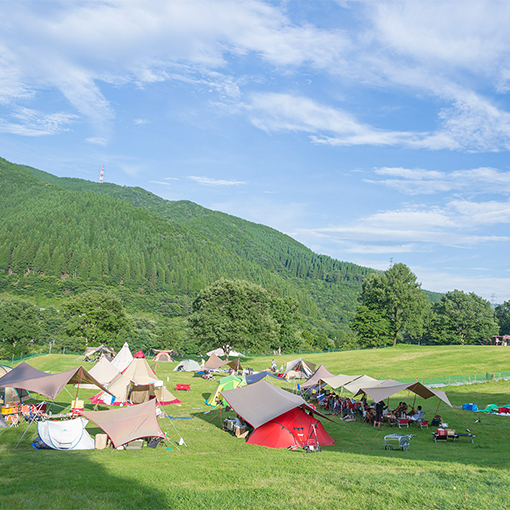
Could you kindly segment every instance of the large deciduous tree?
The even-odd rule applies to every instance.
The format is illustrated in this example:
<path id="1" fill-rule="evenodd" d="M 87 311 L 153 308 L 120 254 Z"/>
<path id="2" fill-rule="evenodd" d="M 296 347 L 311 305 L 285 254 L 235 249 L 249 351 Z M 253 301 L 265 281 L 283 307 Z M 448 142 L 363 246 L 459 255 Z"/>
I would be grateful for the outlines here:
<path id="1" fill-rule="evenodd" d="M 64 310 L 68 314 L 67 331 L 68 335 L 82 338 L 86 347 L 90 345 L 94 346 L 103 343 L 112 343 L 121 331 L 130 330 L 132 326 L 130 318 L 126 315 L 120 298 L 109 292 L 89 291 L 69 299 L 64 306 Z"/>
<path id="2" fill-rule="evenodd" d="M 286 347 L 295 336 L 293 329 L 293 325 L 297 318 L 297 304 L 290 298 L 282 299 L 277 297 L 271 292 L 258 285 L 243 280 L 227 280 L 222 278 L 200 292 L 192 305 L 192 313 L 188 319 L 188 324 L 200 347 L 205 350 L 221 346 L 228 355 L 231 348 L 256 352 L 263 352 L 274 348 L 282 341 Z"/>
<path id="3" fill-rule="evenodd" d="M 0 300 L 0 342 L 5 355 L 10 356 L 18 356 L 29 353 L 30 348 L 30 344 L 37 342 L 40 332 L 38 313 L 39 311 L 37 307 L 26 301 L 18 299 L 11 300 Z"/>
<path id="4" fill-rule="evenodd" d="M 500 328 L 499 335 L 510 335 L 510 301 L 505 301 L 505 302 L 495 307 L 495 314 Z"/>
<path id="5" fill-rule="evenodd" d="M 352 323 L 356 331 L 360 334 L 373 334 L 372 340 L 379 338 L 383 345 L 387 343 L 387 336 L 391 337 L 391 344 L 396 345 L 397 341 L 405 333 L 413 338 L 419 336 L 423 333 L 424 322 L 430 308 L 430 301 L 421 288 L 421 284 L 417 283 L 416 277 L 405 264 L 400 263 L 394 265 L 384 273 L 371 275 L 363 284 L 361 298 L 361 304 Z M 376 325 L 378 315 L 382 324 Z M 370 344 L 370 339 L 364 339 L 363 341 Z"/>
<path id="6" fill-rule="evenodd" d="M 462 291 L 456 290 L 445 294 L 438 303 L 433 306 L 433 314 L 429 331 L 429 338 L 432 343 L 451 344 L 475 344 L 487 339 L 498 333 L 499 328 L 494 311 L 491 306 L 490 302 L 473 293 L 468 294 Z"/>

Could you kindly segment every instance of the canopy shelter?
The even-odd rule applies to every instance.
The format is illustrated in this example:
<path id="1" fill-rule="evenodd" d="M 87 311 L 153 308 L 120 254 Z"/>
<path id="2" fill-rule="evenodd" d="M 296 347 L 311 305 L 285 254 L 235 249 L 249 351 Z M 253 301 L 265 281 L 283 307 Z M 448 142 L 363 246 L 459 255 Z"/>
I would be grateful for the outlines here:
<path id="1" fill-rule="evenodd" d="M 203 369 L 210 370 L 218 369 L 227 364 L 228 364 L 228 362 L 223 360 L 213 353 L 206 362 Z"/>
<path id="2" fill-rule="evenodd" d="M 102 429 L 109 436 L 115 448 L 133 440 L 148 437 L 165 437 L 159 425 L 156 415 L 156 404 L 155 399 L 147 402 L 136 405 L 113 410 L 99 411 L 82 411 L 81 414 Z"/>
<path id="3" fill-rule="evenodd" d="M 202 370 L 198 362 L 194 360 L 189 359 L 185 359 L 180 362 L 174 369 L 174 371 L 184 371 L 189 372 L 194 371 L 198 371 Z"/>
<path id="4" fill-rule="evenodd" d="M 312 407 L 301 397 L 284 390 L 277 386 L 272 385 L 263 380 L 257 383 L 234 389 L 220 392 L 232 409 L 246 421 L 256 428 L 281 415 L 297 407 L 301 407 L 306 410 L 327 418 Z"/>
<path id="5" fill-rule="evenodd" d="M 173 350 L 162 350 L 152 349 L 155 355 L 153 362 L 173 362 L 172 355 L 176 352 Z"/>
<path id="6" fill-rule="evenodd" d="M 398 381 L 391 380 L 381 381 L 378 385 L 368 386 L 363 386 L 358 390 L 357 394 L 365 393 L 376 403 L 386 399 L 401 391 L 408 390 L 426 399 L 433 397 L 437 397 L 451 407 L 452 406 L 445 392 L 440 390 L 429 388 L 419 382 L 409 383 L 402 383 Z"/>
<path id="7" fill-rule="evenodd" d="M 145 358 L 145 355 L 141 349 L 139 350 L 134 354 L 134 358 Z"/>
<path id="8" fill-rule="evenodd" d="M 116 352 L 112 349 L 105 345 L 101 345 L 97 347 L 87 347 L 85 351 L 84 358 L 86 361 L 96 359 L 103 355 L 109 358 L 113 358 L 116 356 Z"/>
<path id="9" fill-rule="evenodd" d="M 253 384 L 267 377 L 270 377 L 279 380 L 281 380 L 281 378 L 271 373 L 271 372 L 264 371 L 256 374 L 246 375 L 244 376 L 246 381 L 246 384 Z"/>
<path id="10" fill-rule="evenodd" d="M 106 387 L 116 376 L 120 375 L 120 371 L 115 367 L 113 365 L 106 357 L 102 357 L 90 370 L 89 373 L 98 381 Z M 80 383 L 77 387 L 89 389 L 94 389 L 97 387 L 92 384 L 88 384 Z"/>
<path id="11" fill-rule="evenodd" d="M 214 407 L 221 403 L 221 404 L 225 404 L 223 400 L 219 394 L 221 391 L 233 389 L 242 386 L 246 385 L 245 377 L 234 375 L 233 374 L 222 378 L 218 380 L 218 384 L 214 392 L 213 391 L 207 400 L 206 399 L 206 404 Z"/>
<path id="12" fill-rule="evenodd" d="M 325 377 L 334 377 L 325 367 L 322 363 L 319 367 L 306 382 L 300 385 L 301 389 L 308 389 L 316 387 L 319 383 L 320 380 L 324 380 Z"/>
<path id="13" fill-rule="evenodd" d="M 248 439 L 247 443 L 274 448 L 285 448 L 302 447 L 307 446 L 315 440 L 320 446 L 334 445 L 334 440 L 326 431 L 322 423 L 299 407 L 297 407 L 267 422 L 254 430 Z"/>
<path id="14" fill-rule="evenodd" d="M 307 379 L 311 377 L 315 371 L 316 365 L 310 362 L 298 358 L 298 359 L 288 362 L 285 369 L 284 376 L 289 379 Z"/>
<path id="15" fill-rule="evenodd" d="M 133 356 L 129 348 L 128 343 L 124 343 L 122 348 L 112 361 L 112 365 L 116 368 L 122 373 L 129 365 L 133 359 Z"/>
<path id="16" fill-rule="evenodd" d="M 22 389 L 18 389 L 10 387 L 6 387 L 4 388 L 0 388 L 0 404 L 4 405 L 10 402 L 15 402 L 19 403 L 31 398 L 30 394 L 26 390 Z M 0 365 L 0 378 L 2 377 L 13 369 L 4 365 Z"/>
<path id="17" fill-rule="evenodd" d="M 334 389 L 342 388 L 347 384 L 352 382 L 363 376 L 360 375 L 350 375 L 340 374 L 335 376 L 329 377 L 325 377 L 321 380 Z"/>
<path id="18" fill-rule="evenodd" d="M 88 420 L 84 418 L 80 417 L 72 420 L 60 421 L 45 420 L 37 423 L 38 437 L 34 442 L 34 445 L 37 449 L 46 448 L 58 450 L 74 450 L 95 449 L 94 441 L 85 429 Z"/>
<path id="19" fill-rule="evenodd" d="M 319 444 L 326 445 L 334 444 L 333 439 L 328 435 L 319 421 L 314 418 L 313 413 L 329 419 L 307 404 L 303 398 L 272 385 L 263 380 L 256 383 L 235 389 L 220 392 L 232 409 L 255 429 L 247 442 L 275 448 L 283 448 L 309 445 L 309 439 L 318 439 Z M 308 410 L 311 414 L 304 412 Z"/>
<path id="20" fill-rule="evenodd" d="M 156 398 L 162 405 L 181 403 L 181 401 L 175 398 L 169 390 L 163 385 L 163 381 L 159 380 L 149 365 L 145 358 L 134 358 L 127 368 L 109 384 L 109 394 L 114 396 L 113 400 L 102 392 L 90 399 L 94 403 L 104 403 L 108 405 L 121 405 L 129 402 L 134 404 L 148 401 L 152 398 Z"/>
<path id="21" fill-rule="evenodd" d="M 349 391 L 355 395 L 361 387 L 366 386 L 373 386 L 380 383 L 381 381 L 367 375 L 363 375 L 358 377 L 352 381 L 345 384 L 344 388 Z"/>
<path id="22" fill-rule="evenodd" d="M 111 392 L 92 376 L 87 370 L 82 367 L 71 369 L 67 371 L 55 374 L 50 374 L 36 369 L 32 367 L 25 362 L 22 363 L 0 378 L 0 388 L 7 387 L 13 387 L 35 392 L 45 396 L 53 401 L 66 384 L 79 384 L 84 383 L 89 384 L 93 384 L 105 392 L 111 394 Z"/>
<path id="23" fill-rule="evenodd" d="M 220 357 L 225 355 L 223 348 L 220 348 L 216 349 L 206 353 L 208 355 L 206 356 L 211 356 L 213 354 Z M 234 350 L 230 350 L 229 352 L 229 356 L 240 357 L 244 357 L 244 355 Z"/>

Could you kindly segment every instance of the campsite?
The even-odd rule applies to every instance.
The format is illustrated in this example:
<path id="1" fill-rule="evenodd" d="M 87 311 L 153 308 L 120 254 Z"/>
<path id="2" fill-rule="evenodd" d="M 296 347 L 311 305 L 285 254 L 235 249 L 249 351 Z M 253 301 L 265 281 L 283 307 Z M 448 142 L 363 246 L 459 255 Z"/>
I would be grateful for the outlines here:
<path id="1" fill-rule="evenodd" d="M 475 402 L 481 410 L 489 404 L 509 404 L 510 381 L 443 387 L 454 408 L 440 404 L 439 411 L 449 427 L 461 431 L 469 428 L 476 436 L 473 443 L 467 438 L 441 443 L 433 441 L 431 429 L 412 428 L 408 433 L 415 434 L 407 451 L 383 449 L 383 436 L 401 431 L 396 428 L 375 429 L 359 421 L 344 423 L 332 415 L 320 421 L 336 443 L 310 455 L 302 449 L 270 448 L 251 444 L 221 428 L 223 420 L 236 414 L 223 408 L 207 406 L 205 402 L 226 373 L 216 374 L 213 380 L 206 380 L 192 372 L 174 371 L 179 361 L 158 364 L 155 374 L 182 403 L 164 406 L 167 418 L 157 420 L 169 439 L 155 449 L 127 450 L 112 449 L 71 451 L 35 450 L 31 445 L 32 431 L 16 446 L 28 424 L 0 429 L 2 508 L 94 508 L 98 509 L 163 508 L 280 508 L 284 502 L 302 508 L 423 508 L 424 500 L 429 508 L 508 508 L 510 475 L 508 468 L 510 417 L 463 411 L 462 404 Z M 394 348 L 309 354 L 305 358 L 318 366 L 323 363 L 331 373 L 364 373 L 377 378 L 436 378 L 447 375 L 478 374 L 506 369 L 510 364 L 510 351 L 503 347 L 467 346 L 422 347 L 401 345 Z M 27 360 L 35 369 L 56 372 L 69 370 L 81 365 L 76 355 L 51 354 Z M 243 360 L 243 364 L 261 370 L 270 367 L 271 357 L 259 356 Z M 69 384 L 54 401 L 58 405 L 68 407 L 77 389 Z M 274 386 L 296 393 L 298 381 L 270 379 Z M 86 410 L 94 409 L 88 399 L 98 391 L 80 387 L 79 397 L 85 401 Z M 420 401 L 428 417 L 433 415 L 439 403 L 434 399 Z M 390 398 L 392 406 L 409 397 L 405 391 Z M 86 428 L 92 437 L 103 431 L 90 422 Z M 175 391 L 178 385 L 190 384 L 190 391 Z M 285 363 L 295 358 L 291 355 L 280 356 Z M 119 409 L 114 406 L 101 406 L 97 409 Z M 186 443 L 178 445 L 181 436 Z"/>

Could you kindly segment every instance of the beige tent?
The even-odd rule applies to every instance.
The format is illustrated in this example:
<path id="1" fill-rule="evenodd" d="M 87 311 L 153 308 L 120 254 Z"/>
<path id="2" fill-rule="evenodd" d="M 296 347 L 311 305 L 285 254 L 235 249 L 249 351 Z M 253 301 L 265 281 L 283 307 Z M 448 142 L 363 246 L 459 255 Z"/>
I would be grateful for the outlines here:
<path id="1" fill-rule="evenodd" d="M 27 390 L 20 389 L 18 390 L 14 388 L 10 387 L 0 388 L 0 403 L 3 405 L 10 402 L 16 402 L 18 403 L 31 398 Z M 2 377 L 12 370 L 11 368 L 4 365 L 0 365 L 0 378 Z"/>
<path id="2" fill-rule="evenodd" d="M 152 398 L 156 398 L 163 405 L 181 402 L 172 395 L 158 378 L 150 367 L 145 358 L 133 358 L 133 360 L 123 373 L 116 377 L 108 386 L 109 390 L 115 397 L 113 400 L 103 393 L 97 395 L 91 399 L 93 403 L 104 403 L 110 405 L 120 405 L 127 402 L 136 403 L 142 403 L 147 401 Z"/>
<path id="3" fill-rule="evenodd" d="M 289 379 L 307 379 L 311 377 L 315 371 L 316 365 L 310 362 L 298 358 L 298 359 L 288 362 L 285 369 L 284 376 Z"/>
<path id="4" fill-rule="evenodd" d="M 106 386 L 116 377 L 120 375 L 120 371 L 112 365 L 112 364 L 106 357 L 102 357 L 90 370 L 89 373 L 97 380 L 102 384 Z M 79 388 L 94 389 L 97 387 L 91 384 L 80 384 Z"/>
<path id="5" fill-rule="evenodd" d="M 215 354 L 213 352 L 205 364 L 204 367 L 206 370 L 210 370 L 217 369 L 227 364 L 229 362 L 225 361 L 224 361 Z"/>
<path id="6" fill-rule="evenodd" d="M 176 351 L 170 350 L 160 350 L 152 349 L 155 354 L 154 360 L 152 361 L 157 362 L 173 362 L 172 356 L 170 355 Z"/>
<path id="7" fill-rule="evenodd" d="M 86 361 L 92 359 L 94 359 L 100 356 L 104 355 L 110 358 L 115 357 L 116 353 L 114 350 L 104 345 L 94 347 L 87 347 L 85 353 L 84 357 Z"/>
<path id="8" fill-rule="evenodd" d="M 155 399 L 141 404 L 133 406 L 128 406 L 121 409 L 102 411 L 82 411 L 81 414 L 102 429 L 110 438 L 114 446 L 117 447 L 133 440 L 148 437 L 165 437 L 160 427 L 156 417 L 156 404 Z"/>

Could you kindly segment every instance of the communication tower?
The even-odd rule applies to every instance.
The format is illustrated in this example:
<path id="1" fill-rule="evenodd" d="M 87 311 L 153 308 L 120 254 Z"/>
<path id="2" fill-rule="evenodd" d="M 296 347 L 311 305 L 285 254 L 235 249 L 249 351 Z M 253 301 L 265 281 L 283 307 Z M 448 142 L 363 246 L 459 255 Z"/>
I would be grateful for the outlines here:
<path id="1" fill-rule="evenodd" d="M 100 173 L 99 182 L 99 183 L 103 183 L 104 169 L 104 165 L 102 165 Z"/>

